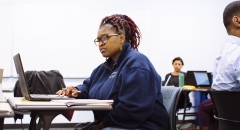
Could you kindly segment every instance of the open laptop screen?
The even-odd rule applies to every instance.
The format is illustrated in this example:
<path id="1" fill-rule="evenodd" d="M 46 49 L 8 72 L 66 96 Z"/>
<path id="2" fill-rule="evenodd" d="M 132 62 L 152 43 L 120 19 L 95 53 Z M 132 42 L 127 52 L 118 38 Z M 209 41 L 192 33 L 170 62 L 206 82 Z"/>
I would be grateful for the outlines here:
<path id="1" fill-rule="evenodd" d="M 191 85 L 197 87 L 209 87 L 211 86 L 208 75 L 207 71 L 187 71 L 187 73 L 185 79 L 185 85 Z"/>
<path id="2" fill-rule="evenodd" d="M 210 84 L 208 76 L 206 72 L 194 72 L 194 76 L 196 81 L 197 86 L 200 86 L 205 85 L 203 86 L 208 85 L 210 86 Z"/>

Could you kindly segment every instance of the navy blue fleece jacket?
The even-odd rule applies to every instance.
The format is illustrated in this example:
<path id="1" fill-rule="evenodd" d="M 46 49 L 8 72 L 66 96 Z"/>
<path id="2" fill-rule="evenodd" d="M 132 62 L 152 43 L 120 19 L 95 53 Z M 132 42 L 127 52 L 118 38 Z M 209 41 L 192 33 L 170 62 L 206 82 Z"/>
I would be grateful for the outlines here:
<path id="1" fill-rule="evenodd" d="M 158 74 L 149 60 L 146 56 L 131 48 L 131 46 L 129 43 L 125 43 L 116 62 L 115 62 L 110 58 L 104 63 L 100 65 L 92 72 L 91 76 L 84 81 L 83 84 L 77 86 L 76 88 L 82 92 L 78 98 L 82 98 L 99 99 L 103 100 L 108 99 L 114 99 L 113 110 L 109 111 L 94 111 L 94 118 L 99 121 L 103 122 L 104 127 L 114 126 L 126 128 L 130 129 L 135 128 L 151 130 L 167 130 L 168 128 L 169 118 L 166 110 L 163 104 L 161 89 L 161 78 L 159 74 Z"/>

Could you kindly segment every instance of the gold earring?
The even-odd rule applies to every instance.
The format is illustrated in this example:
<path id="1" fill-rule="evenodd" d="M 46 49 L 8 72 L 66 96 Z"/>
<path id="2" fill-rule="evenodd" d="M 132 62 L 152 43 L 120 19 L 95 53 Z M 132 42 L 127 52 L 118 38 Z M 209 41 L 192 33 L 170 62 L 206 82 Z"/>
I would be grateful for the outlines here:
<path id="1" fill-rule="evenodd" d="M 122 49 L 122 45 L 120 48 L 120 52 Z"/>

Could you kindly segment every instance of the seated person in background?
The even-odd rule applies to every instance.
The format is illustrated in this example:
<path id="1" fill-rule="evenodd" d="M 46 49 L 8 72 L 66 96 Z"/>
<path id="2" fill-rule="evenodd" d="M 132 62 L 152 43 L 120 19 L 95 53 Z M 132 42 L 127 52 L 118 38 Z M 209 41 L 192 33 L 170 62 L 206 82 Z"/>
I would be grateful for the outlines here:
<path id="1" fill-rule="evenodd" d="M 114 100 L 113 106 L 113 110 L 109 111 L 93 111 L 95 120 L 89 130 L 114 130 L 119 128 L 136 130 L 140 129 L 165 130 L 169 129 L 169 116 L 163 104 L 163 99 L 161 91 L 161 77 L 156 71 L 154 67 L 147 57 L 138 51 L 138 47 L 140 43 L 141 34 L 137 26 L 131 18 L 126 15 L 117 14 L 105 17 L 101 22 L 98 30 L 97 37 L 94 41 L 95 45 L 99 47 L 99 50 L 103 57 L 106 57 L 106 61 L 95 68 L 90 77 L 84 80 L 83 84 L 76 86 L 70 86 L 65 90 L 59 90 L 56 94 L 63 95 L 67 95 L 67 96 L 85 99 L 96 99 L 105 100 L 109 99 Z M 79 94 L 75 92 L 77 90 L 82 91 Z"/>
<path id="2" fill-rule="evenodd" d="M 220 53 L 216 58 L 213 70 L 213 78 L 212 89 L 215 90 L 237 91 L 240 91 L 240 1 L 234 1 L 227 5 L 223 13 L 223 22 L 225 27 L 228 34 L 228 36 L 226 42 L 223 47 Z M 202 130 L 215 130 L 214 126 L 215 126 L 214 122 L 215 120 L 213 114 L 213 107 L 212 100 L 208 99 L 198 105 L 198 116 L 201 129 Z"/>
<path id="3" fill-rule="evenodd" d="M 172 86 L 179 87 L 179 74 L 182 73 L 184 74 L 184 77 L 186 77 L 186 73 L 182 72 L 181 73 L 181 68 L 182 68 L 184 64 L 183 60 L 179 57 L 177 57 L 172 60 L 172 65 L 174 69 L 174 71 L 170 73 L 168 73 L 165 77 L 165 79 L 163 83 L 161 84 L 167 86 Z M 179 109 L 184 108 L 184 102 L 185 98 L 184 93 L 181 93 L 179 101 L 177 108 Z M 191 107 L 192 105 L 190 101 L 190 99 L 188 95 L 190 93 L 187 93 L 187 107 Z"/>

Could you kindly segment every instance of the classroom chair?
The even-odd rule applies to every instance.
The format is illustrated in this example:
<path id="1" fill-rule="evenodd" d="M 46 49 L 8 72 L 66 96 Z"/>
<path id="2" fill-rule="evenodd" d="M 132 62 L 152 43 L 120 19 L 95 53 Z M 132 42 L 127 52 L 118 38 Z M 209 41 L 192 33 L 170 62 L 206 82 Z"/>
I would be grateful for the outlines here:
<path id="1" fill-rule="evenodd" d="M 169 127 L 170 129 L 168 130 L 176 130 L 176 117 L 177 107 L 179 99 L 182 89 L 183 88 L 177 87 L 162 87 L 161 90 L 163 97 L 163 104 L 165 107 L 169 115 Z M 91 123 L 90 123 L 83 128 L 82 129 L 82 130 L 86 130 L 92 126 L 101 123 L 96 121 Z M 76 126 L 81 125 L 82 124 L 77 124 L 74 129 L 77 130 Z"/>
<path id="2" fill-rule="evenodd" d="M 239 103 L 240 95 L 240 91 L 221 91 L 209 90 L 210 96 L 212 100 L 215 109 L 215 113 L 214 117 L 217 121 L 218 126 L 218 130 L 239 130 L 240 128 L 240 101 Z"/>
<path id="3" fill-rule="evenodd" d="M 169 115 L 169 117 L 170 121 L 169 119 L 170 130 L 176 130 L 176 119 L 177 107 L 180 95 L 181 95 L 182 89 L 181 87 L 162 87 L 161 90 L 163 97 L 163 103 L 165 107 L 166 108 Z"/>
<path id="4" fill-rule="evenodd" d="M 55 70 L 51 70 L 49 71 L 26 71 L 24 74 L 29 93 L 32 94 L 55 94 L 57 91 L 63 89 L 61 88 L 66 88 L 65 84 L 63 80 L 63 77 L 59 71 Z M 41 129 L 42 121 L 38 116 L 38 115 L 29 111 L 14 111 L 15 113 L 15 118 L 14 116 L 15 122 L 17 119 L 21 119 L 22 120 L 24 115 L 29 114 L 30 114 L 31 119 L 29 127 L 29 129 L 35 129 L 39 130 Z M 18 81 L 19 80 L 17 80 L 14 87 L 14 97 L 23 97 Z M 69 120 L 71 120 L 73 114 L 73 110 L 70 110 L 62 114 Z M 37 119 L 39 119 L 37 124 L 36 121 Z"/>

